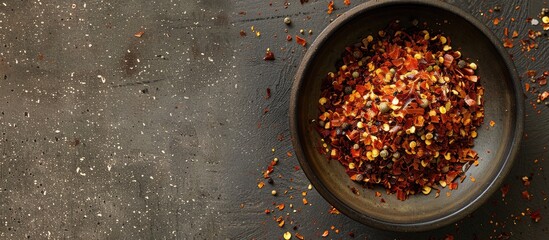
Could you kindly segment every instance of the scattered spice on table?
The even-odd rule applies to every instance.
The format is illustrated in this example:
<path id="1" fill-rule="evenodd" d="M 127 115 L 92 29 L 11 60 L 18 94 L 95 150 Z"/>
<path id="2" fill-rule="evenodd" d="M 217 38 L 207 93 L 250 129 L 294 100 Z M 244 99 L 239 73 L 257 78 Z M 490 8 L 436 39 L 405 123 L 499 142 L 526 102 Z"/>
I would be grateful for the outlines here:
<path id="1" fill-rule="evenodd" d="M 343 3 L 344 1 L 344 5 L 348 6 L 352 3 L 351 2 L 350 0 L 344 0 Z"/>
<path id="2" fill-rule="evenodd" d="M 408 196 L 421 192 L 428 195 L 433 188 L 438 191 L 442 188 L 457 189 L 458 184 L 453 181 L 463 173 L 463 166 L 471 164 L 479 158 L 473 147 L 477 134 L 476 129 L 482 124 L 484 117 L 483 97 L 484 91 L 475 72 L 477 65 L 463 58 L 460 52 L 452 49 L 450 37 L 423 31 L 408 32 L 395 24 L 386 31 L 379 31 L 376 37 L 370 35 L 364 38 L 361 43 L 347 47 L 343 55 L 343 64 L 334 72 L 329 72 L 322 85 L 319 103 L 318 131 L 327 145 L 325 151 L 329 158 L 337 160 L 344 166 L 350 178 L 366 187 L 383 186 L 390 193 L 394 193 L 399 200 L 405 200 Z"/>
<path id="3" fill-rule="evenodd" d="M 266 53 L 263 59 L 267 61 L 270 61 L 275 60 L 275 57 L 273 52 L 268 48 L 267 47 Z"/>
<path id="4" fill-rule="evenodd" d="M 334 8 L 334 2 L 332 1 L 331 0 L 328 4 L 328 8 L 327 13 L 330 14 L 333 12 Z"/>
<path id="5" fill-rule="evenodd" d="M 144 32 L 144 31 L 141 30 L 141 31 L 136 32 L 134 35 L 134 37 L 141 38 L 143 36 Z"/>
<path id="6" fill-rule="evenodd" d="M 299 37 L 301 36 L 296 35 L 295 37 L 296 39 L 296 43 L 297 43 L 305 47 L 307 45 L 307 41 L 303 38 Z"/>

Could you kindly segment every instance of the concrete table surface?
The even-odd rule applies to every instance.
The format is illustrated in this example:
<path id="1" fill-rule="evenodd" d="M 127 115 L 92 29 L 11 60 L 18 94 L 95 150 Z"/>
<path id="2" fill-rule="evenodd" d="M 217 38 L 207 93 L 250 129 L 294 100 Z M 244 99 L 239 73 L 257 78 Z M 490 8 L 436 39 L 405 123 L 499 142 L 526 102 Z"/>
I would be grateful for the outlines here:
<path id="1" fill-rule="evenodd" d="M 549 107 L 535 103 L 538 93 L 526 93 L 525 135 L 519 159 L 506 181 L 510 191 L 504 198 L 498 193 L 475 213 L 453 225 L 429 232 L 410 234 L 380 231 L 360 224 L 341 214 L 329 214 L 330 205 L 311 188 L 292 152 L 288 122 L 289 94 L 295 71 L 306 49 L 292 41 L 286 41 L 286 34 L 300 35 L 299 30 L 305 29 L 304 38 L 310 43 L 336 16 L 365 1 L 352 0 L 349 7 L 336 0 L 334 14 L 326 14 L 328 0 L 291 1 L 287 0 L 258 1 L 250 0 L 158 0 L 20 1 L 0 1 L 0 239 L 282 239 L 283 232 L 298 233 L 309 239 L 320 238 L 326 229 L 331 239 L 442 239 L 548 239 L 549 224 L 546 191 L 548 162 L 547 158 Z M 505 27 L 519 32 L 515 47 L 508 50 L 513 56 L 523 84 L 529 83 L 540 93 L 549 87 L 530 82 L 526 70 L 548 71 L 548 46 L 538 15 L 547 2 L 543 1 L 449 0 L 455 5 L 474 15 L 502 38 Z M 519 40 L 527 37 L 529 28 L 541 31 L 544 35 L 536 39 L 540 48 L 527 52 L 522 52 Z M 274 173 L 274 184 L 257 187 L 268 164 L 275 157 L 280 160 Z M 263 61 L 266 48 L 274 50 L 276 61 Z M 542 217 L 539 222 L 532 221 L 529 214 L 539 210 Z M 281 229 L 275 220 L 280 215 L 286 222 Z M 531 186 L 523 186 L 522 176 L 529 176 Z M 282 22 L 287 15 L 293 19 L 289 28 Z M 532 195 L 531 200 L 524 200 L 521 193 L 526 190 Z M 528 17 L 538 19 L 540 24 L 533 26 Z M 497 26 L 492 23 L 495 17 L 503 18 Z M 286 204 L 282 211 L 275 208 L 280 203 Z M 309 204 L 302 204 L 303 191 Z M 277 197 L 270 195 L 273 188 L 278 191 Z M 271 97 L 267 98 L 266 88 L 271 90 Z M 497 5 L 502 10 L 489 12 Z M 270 214 L 264 214 L 266 209 L 275 210 Z"/>

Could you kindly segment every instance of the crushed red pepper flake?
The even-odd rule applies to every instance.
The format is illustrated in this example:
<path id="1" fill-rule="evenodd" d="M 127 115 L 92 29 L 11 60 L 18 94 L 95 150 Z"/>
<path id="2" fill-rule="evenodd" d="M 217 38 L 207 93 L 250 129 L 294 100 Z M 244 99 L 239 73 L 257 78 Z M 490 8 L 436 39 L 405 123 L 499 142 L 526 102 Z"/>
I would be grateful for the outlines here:
<path id="1" fill-rule="evenodd" d="M 499 18 L 494 18 L 493 20 L 493 24 L 496 25 L 498 25 L 500 23 L 501 19 Z"/>
<path id="2" fill-rule="evenodd" d="M 244 30 L 240 30 L 240 32 L 239 33 L 241 37 L 245 37 L 247 35 L 245 31 Z"/>
<path id="3" fill-rule="evenodd" d="M 540 221 L 542 217 L 541 216 L 540 210 L 539 209 L 530 213 L 530 216 L 533 221 L 537 223 L 538 222 Z"/>
<path id="4" fill-rule="evenodd" d="M 142 36 L 145 32 L 141 30 L 141 31 L 136 32 L 134 35 L 134 37 L 141 38 Z"/>
<path id="5" fill-rule="evenodd" d="M 279 203 L 281 204 L 276 205 L 276 208 L 281 211 L 285 208 L 285 204 L 283 203 Z"/>
<path id="6" fill-rule="evenodd" d="M 305 47 L 307 45 L 307 41 L 303 38 L 302 38 L 297 35 L 295 36 L 296 40 L 296 44 L 297 43 Z"/>
<path id="7" fill-rule="evenodd" d="M 265 99 L 270 99 L 271 95 L 271 89 L 270 88 L 266 88 L 266 94 Z"/>
<path id="8" fill-rule="evenodd" d="M 321 236 L 324 238 L 328 236 L 329 235 L 329 231 L 327 230 L 325 230 Z"/>
<path id="9" fill-rule="evenodd" d="M 268 48 L 266 51 L 265 55 L 263 59 L 266 61 L 270 61 L 275 60 L 275 57 L 273 52 Z"/>
<path id="10" fill-rule="evenodd" d="M 541 100 L 543 101 L 549 97 L 549 93 L 548 91 L 544 91 L 540 96 L 540 100 Z"/>
<path id="11" fill-rule="evenodd" d="M 514 38 L 518 37 L 518 33 L 516 30 L 512 32 L 512 38 Z"/>
<path id="12" fill-rule="evenodd" d="M 491 127 L 495 126 L 496 122 L 495 124 L 495 121 L 491 120 L 489 123 L 489 124 Z"/>
<path id="13" fill-rule="evenodd" d="M 531 200 L 531 196 L 530 193 L 526 190 L 521 193 L 523 199 L 527 200 Z"/>
<path id="14" fill-rule="evenodd" d="M 292 41 L 292 37 L 289 33 L 286 37 L 287 42 L 288 41 Z"/>
<path id="15" fill-rule="evenodd" d="M 327 14 L 331 14 L 333 12 L 334 8 L 334 4 L 333 0 L 328 3 L 328 7 Z"/>
<path id="16" fill-rule="evenodd" d="M 505 198 L 508 193 L 510 189 L 510 186 L 507 184 L 506 184 L 502 186 L 500 190 L 502 194 L 502 198 Z"/>
<path id="17" fill-rule="evenodd" d="M 348 6 L 352 3 L 351 2 L 350 0 L 344 0 L 343 3 L 344 1 L 344 5 Z"/>
<path id="18" fill-rule="evenodd" d="M 331 214 L 338 215 L 340 214 L 339 209 L 338 211 L 335 207 L 331 206 L 330 210 L 329 208 L 329 213 Z"/>
<path id="19" fill-rule="evenodd" d="M 323 149 L 330 159 L 338 160 L 345 168 L 351 180 L 370 188 L 376 185 L 384 186 L 389 193 L 395 193 L 398 200 L 405 200 L 408 196 L 421 192 L 426 194 L 442 180 L 453 189 L 457 189 L 456 179 L 464 180 L 463 165 L 472 163 L 478 159 L 478 155 L 472 148 L 477 129 L 484 120 L 483 94 L 485 89 L 478 84 L 479 77 L 475 74 L 476 64 L 467 62 L 460 52 L 452 49 L 450 37 L 439 34 L 431 34 L 426 30 L 408 33 L 396 25 L 387 30 L 377 32 L 378 40 L 371 35 L 364 38 L 361 43 L 345 47 L 342 64 L 335 73 L 329 72 L 322 85 L 319 106 L 320 112 L 317 129 L 326 145 Z M 349 187 L 354 194 L 360 193 L 355 187 Z"/>
<path id="20" fill-rule="evenodd" d="M 504 47 L 507 48 L 513 48 L 514 44 L 513 45 L 512 39 L 506 38 L 502 41 L 504 41 L 503 44 Z"/>
<path id="21" fill-rule="evenodd" d="M 296 232 L 295 235 L 295 237 L 301 240 L 304 240 L 304 236 L 299 233 Z"/>
<path id="22" fill-rule="evenodd" d="M 259 189 L 263 188 L 265 184 L 264 183 L 263 181 L 260 181 L 257 186 L 258 186 Z"/>

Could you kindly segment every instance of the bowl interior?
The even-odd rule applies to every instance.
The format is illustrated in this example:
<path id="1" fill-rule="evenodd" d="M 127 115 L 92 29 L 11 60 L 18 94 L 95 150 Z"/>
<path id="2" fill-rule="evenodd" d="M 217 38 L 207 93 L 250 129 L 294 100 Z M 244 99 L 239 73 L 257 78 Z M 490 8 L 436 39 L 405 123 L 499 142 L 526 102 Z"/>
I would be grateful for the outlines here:
<path id="1" fill-rule="evenodd" d="M 515 82 L 516 75 L 508 57 L 502 54 L 502 47 L 494 47 L 492 35 L 476 27 L 472 19 L 464 18 L 461 12 L 449 6 L 421 2 L 409 3 L 402 3 L 364 4 L 344 14 L 325 30 L 311 46 L 298 71 L 292 94 L 291 121 L 295 147 L 298 158 L 307 176 L 321 195 L 342 212 L 358 221 L 374 226 L 392 230 L 415 231 L 436 228 L 453 222 L 471 212 L 493 193 L 509 169 L 517 149 L 522 129 L 522 103 L 518 86 Z M 466 173 L 467 177 L 457 190 L 449 191 L 443 188 L 439 198 L 435 198 L 434 190 L 430 195 L 417 194 L 404 201 L 400 201 L 393 195 L 386 195 L 384 188 L 366 189 L 351 181 L 338 161 L 329 161 L 319 151 L 320 139 L 311 120 L 317 119 L 319 112 L 317 107 L 321 82 L 328 72 L 336 70 L 336 64 L 346 46 L 356 43 L 369 34 L 374 34 L 383 29 L 392 21 L 399 20 L 403 26 L 411 26 L 414 19 L 427 24 L 424 28 L 433 33 L 440 32 L 451 38 L 453 48 L 462 51 L 462 56 L 477 64 L 481 83 L 485 88 L 485 120 L 478 133 L 474 148 L 480 156 L 480 164 L 469 168 Z M 384 203 L 374 196 L 375 190 L 383 193 Z M 359 190 L 359 195 L 352 193 L 351 186 Z M 497 123 L 492 127 L 488 126 L 490 121 Z M 471 182 L 469 176 L 473 176 L 477 181 Z"/>

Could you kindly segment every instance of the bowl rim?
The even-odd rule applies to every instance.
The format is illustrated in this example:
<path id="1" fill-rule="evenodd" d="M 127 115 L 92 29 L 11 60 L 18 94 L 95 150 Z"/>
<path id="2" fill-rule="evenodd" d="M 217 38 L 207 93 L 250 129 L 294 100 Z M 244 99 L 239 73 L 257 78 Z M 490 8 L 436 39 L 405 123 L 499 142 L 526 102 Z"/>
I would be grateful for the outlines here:
<path id="1" fill-rule="evenodd" d="M 392 1 L 370 1 L 360 4 L 339 16 L 320 33 L 306 52 L 297 70 L 291 91 L 289 113 L 292 141 L 297 158 L 306 176 L 323 198 L 347 216 L 357 221 L 370 226 L 385 230 L 407 232 L 415 232 L 431 230 L 450 224 L 470 214 L 486 202 L 496 191 L 510 171 L 519 151 L 523 133 L 524 123 L 524 99 L 523 92 L 515 66 L 507 52 L 500 41 L 488 27 L 473 16 L 456 6 L 440 1 L 416 0 L 396 0 Z M 357 16 L 377 8 L 388 7 L 400 5 L 414 5 L 438 8 L 455 14 L 471 24 L 486 36 L 501 57 L 513 82 L 510 86 L 514 89 L 516 112 L 513 138 L 510 144 L 511 148 L 504 157 L 505 161 L 496 176 L 480 194 L 459 210 L 444 217 L 435 220 L 411 223 L 394 223 L 371 218 L 351 208 L 329 191 L 314 173 L 305 156 L 299 134 L 298 123 L 297 99 L 305 81 L 304 75 L 311 68 L 309 61 L 316 55 L 319 48 L 330 38 L 331 34 Z"/>

